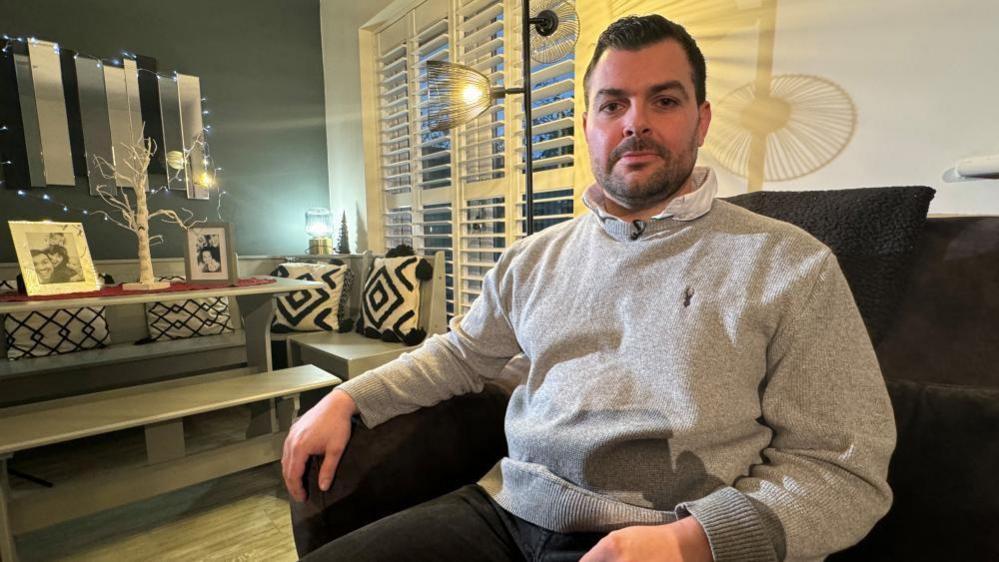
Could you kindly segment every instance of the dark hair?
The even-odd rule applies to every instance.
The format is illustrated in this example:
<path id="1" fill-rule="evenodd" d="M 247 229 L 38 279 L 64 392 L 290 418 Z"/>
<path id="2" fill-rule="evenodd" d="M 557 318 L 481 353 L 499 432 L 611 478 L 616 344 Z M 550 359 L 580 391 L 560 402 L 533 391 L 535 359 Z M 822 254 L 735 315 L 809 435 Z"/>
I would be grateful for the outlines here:
<path id="1" fill-rule="evenodd" d="M 59 254 L 63 261 L 63 264 L 69 260 L 69 254 L 67 249 L 63 246 L 55 245 L 50 245 L 45 251 L 48 255 L 55 254 Z"/>
<path id="2" fill-rule="evenodd" d="M 653 44 L 668 40 L 675 40 L 684 50 L 692 70 L 692 79 L 698 105 L 703 104 L 706 99 L 706 65 L 704 57 L 697 44 L 684 27 L 657 14 L 642 16 L 628 16 L 618 19 L 601 33 L 584 77 L 584 88 L 587 105 L 589 101 L 590 77 L 598 61 L 604 52 L 610 48 L 621 50 L 636 51 Z"/>
<path id="3" fill-rule="evenodd" d="M 198 263 L 204 263 L 203 253 L 207 251 L 210 255 L 215 261 L 221 261 L 220 249 L 216 246 L 205 246 L 200 248 L 197 252 L 196 257 Z"/>

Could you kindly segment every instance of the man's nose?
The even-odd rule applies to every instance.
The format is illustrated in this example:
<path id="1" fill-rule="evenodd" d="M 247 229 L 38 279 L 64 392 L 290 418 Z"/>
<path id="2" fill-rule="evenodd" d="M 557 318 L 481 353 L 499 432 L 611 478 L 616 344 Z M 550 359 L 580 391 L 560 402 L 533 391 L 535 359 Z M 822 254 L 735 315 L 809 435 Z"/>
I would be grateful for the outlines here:
<path id="1" fill-rule="evenodd" d="M 646 112 L 640 104 L 634 104 L 628 113 L 623 131 L 623 137 L 640 136 L 646 136 L 652 131 L 648 121 Z"/>

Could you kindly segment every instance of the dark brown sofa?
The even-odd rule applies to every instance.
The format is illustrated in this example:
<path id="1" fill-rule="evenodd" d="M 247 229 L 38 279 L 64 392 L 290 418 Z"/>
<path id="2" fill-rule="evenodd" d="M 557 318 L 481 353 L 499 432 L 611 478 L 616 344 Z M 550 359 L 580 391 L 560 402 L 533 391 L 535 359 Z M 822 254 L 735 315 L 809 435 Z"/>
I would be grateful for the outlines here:
<path id="1" fill-rule="evenodd" d="M 905 277 L 866 308 L 889 312 L 878 328 L 876 349 L 896 413 L 899 438 L 888 476 L 896 497 L 891 511 L 860 544 L 832 556 L 829 560 L 999 560 L 999 217 L 963 217 L 920 220 L 910 253 L 902 266 L 878 270 L 867 256 L 850 255 L 849 247 L 837 253 L 856 295 L 864 283 L 851 278 L 849 269 Z M 310 500 L 292 506 L 294 535 L 300 556 L 364 524 L 475 481 L 506 452 L 502 426 L 507 395 L 500 387 L 488 386 L 483 393 L 455 398 L 430 408 L 391 420 L 371 431 L 357 424 L 331 490 L 323 494 L 315 486 L 318 462 L 312 462 L 306 478 Z M 866 222 L 854 225 L 833 219 L 832 228 L 866 228 Z M 889 261 L 899 256 L 894 249 L 882 256 Z"/>

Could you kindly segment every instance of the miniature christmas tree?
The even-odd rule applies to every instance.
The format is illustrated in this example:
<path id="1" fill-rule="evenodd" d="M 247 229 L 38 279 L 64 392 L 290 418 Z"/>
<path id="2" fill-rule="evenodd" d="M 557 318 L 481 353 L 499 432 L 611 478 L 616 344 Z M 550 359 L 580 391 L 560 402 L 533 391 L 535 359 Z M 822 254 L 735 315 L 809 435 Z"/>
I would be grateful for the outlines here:
<path id="1" fill-rule="evenodd" d="M 348 226 L 346 219 L 346 214 L 345 210 L 342 214 L 341 223 L 336 248 L 336 252 L 339 254 L 350 254 Z"/>

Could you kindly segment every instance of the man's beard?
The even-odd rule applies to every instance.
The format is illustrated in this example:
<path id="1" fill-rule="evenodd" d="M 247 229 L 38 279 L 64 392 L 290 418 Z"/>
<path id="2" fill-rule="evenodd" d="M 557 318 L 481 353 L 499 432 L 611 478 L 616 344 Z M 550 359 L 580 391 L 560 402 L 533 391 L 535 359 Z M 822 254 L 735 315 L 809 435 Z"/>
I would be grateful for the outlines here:
<path id="1" fill-rule="evenodd" d="M 635 210 L 648 208 L 669 198 L 682 188 L 692 172 L 696 160 L 697 146 L 693 137 L 687 150 L 677 154 L 672 153 L 665 147 L 651 140 L 633 136 L 626 139 L 612 151 L 604 167 L 594 166 L 594 171 L 597 181 L 608 195 L 624 207 Z M 647 151 L 654 152 L 664 161 L 653 173 L 644 180 L 631 184 L 623 176 L 614 174 L 614 167 L 626 152 Z"/>

